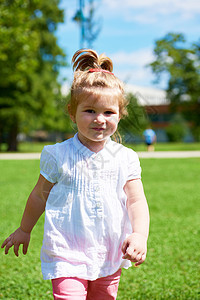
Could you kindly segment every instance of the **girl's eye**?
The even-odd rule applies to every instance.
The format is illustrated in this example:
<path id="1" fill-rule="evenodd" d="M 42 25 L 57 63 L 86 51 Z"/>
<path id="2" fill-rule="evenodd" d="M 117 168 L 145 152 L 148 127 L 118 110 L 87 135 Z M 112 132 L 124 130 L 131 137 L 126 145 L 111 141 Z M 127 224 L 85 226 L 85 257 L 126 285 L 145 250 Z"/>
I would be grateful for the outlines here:
<path id="1" fill-rule="evenodd" d="M 107 111 L 103 114 L 107 115 L 111 115 L 115 113 L 112 111 Z"/>
<path id="2" fill-rule="evenodd" d="M 84 112 L 91 113 L 95 113 L 95 111 L 91 109 L 89 109 Z"/>

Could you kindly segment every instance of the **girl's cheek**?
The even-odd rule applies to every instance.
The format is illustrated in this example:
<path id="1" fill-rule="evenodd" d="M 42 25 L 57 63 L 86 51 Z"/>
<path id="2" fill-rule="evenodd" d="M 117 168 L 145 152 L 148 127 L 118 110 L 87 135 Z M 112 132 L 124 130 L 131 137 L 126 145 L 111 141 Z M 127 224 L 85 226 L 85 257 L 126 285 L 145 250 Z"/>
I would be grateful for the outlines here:
<path id="1" fill-rule="evenodd" d="M 117 125 L 119 121 L 119 117 L 117 116 L 112 116 L 110 120 L 110 121 L 115 123 Z"/>

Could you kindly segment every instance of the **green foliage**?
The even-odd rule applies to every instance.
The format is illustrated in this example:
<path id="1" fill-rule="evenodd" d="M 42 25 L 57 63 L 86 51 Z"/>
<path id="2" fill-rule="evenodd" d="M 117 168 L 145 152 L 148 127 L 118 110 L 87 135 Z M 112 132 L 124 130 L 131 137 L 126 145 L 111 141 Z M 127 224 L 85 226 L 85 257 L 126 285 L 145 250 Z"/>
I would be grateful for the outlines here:
<path id="1" fill-rule="evenodd" d="M 200 126 L 196 127 L 195 127 L 193 131 L 194 136 L 196 141 L 199 142 L 200 142 Z"/>
<path id="2" fill-rule="evenodd" d="M 185 136 L 187 131 L 187 126 L 183 118 L 180 114 L 176 114 L 173 118 L 170 124 L 166 129 L 166 133 L 168 137 L 170 142 L 181 142 Z"/>
<path id="3" fill-rule="evenodd" d="M 185 44 L 186 42 L 184 36 L 181 34 L 177 34 L 169 33 L 162 39 L 156 41 L 156 45 L 154 49 L 154 53 L 157 59 L 149 65 L 157 76 L 157 80 L 159 81 L 162 74 L 165 73 L 169 76 L 168 85 L 168 95 L 170 100 L 175 103 L 180 103 L 184 100 L 185 101 L 189 100 L 193 102 L 197 102 L 199 98 L 200 92 L 200 62 L 199 47 L 198 43 L 194 44 L 189 48 L 186 48 Z"/>
<path id="4" fill-rule="evenodd" d="M 193 124 L 194 128 L 197 126 L 200 126 L 200 95 L 200 42 L 195 43 L 188 47 L 184 38 L 183 34 L 168 33 L 164 38 L 157 40 L 155 45 L 154 52 L 156 58 L 154 62 L 149 65 L 156 76 L 159 82 L 163 74 L 167 75 L 168 81 L 168 85 L 167 89 L 168 97 L 173 105 L 173 110 L 177 111 L 179 105 L 189 108 L 183 112 L 184 116 Z"/>
<path id="5" fill-rule="evenodd" d="M 173 123 L 175 124 L 170 124 L 166 129 L 166 133 L 168 137 L 170 142 L 181 142 L 183 140 L 185 133 L 184 128 L 180 125 L 182 124 L 177 124 Z"/>
<path id="6" fill-rule="evenodd" d="M 127 270 L 123 270 L 117 300 L 150 299 L 180 299 L 184 300 L 193 299 L 199 299 L 199 283 L 200 277 L 199 270 L 200 254 L 197 250 L 199 245 L 199 196 L 200 192 L 199 177 L 199 158 L 191 159 L 145 159 L 141 160 L 143 183 L 149 206 L 151 219 L 147 258 L 145 263 L 138 268 L 131 268 Z M 40 269 L 40 249 L 42 244 L 43 228 L 43 215 L 33 230 L 28 253 L 25 257 L 20 251 L 20 256 L 16 259 L 12 249 L 6 257 L 1 249 L 0 255 L 1 263 L 0 274 L 0 299 L 52 299 L 52 290 L 50 281 L 43 281 Z M 35 160 L 29 161 L 0 161 L 0 170 L 5 175 L 0 177 L 0 194 L 2 195 L 0 216 L 1 222 L 1 242 L 19 225 L 26 199 L 37 180 L 39 172 L 39 161 Z"/>
<path id="7" fill-rule="evenodd" d="M 1 94 L 0 99 L 0 144 L 4 135 L 7 141 L 9 150 L 17 150 L 16 137 L 19 131 L 22 132 L 37 122 L 38 127 L 42 127 L 53 129 L 59 129 L 64 126 L 58 120 L 63 119 L 64 115 L 62 107 L 62 98 L 60 92 L 60 86 L 57 81 L 58 71 L 60 67 L 65 65 L 64 54 L 61 48 L 57 45 L 57 41 L 54 35 L 58 23 L 63 21 L 63 11 L 58 7 L 59 1 L 37 0 L 30 1 L 26 0 L 19 0 L 13 1 L 5 0 L 0 3 L 0 90 Z"/>

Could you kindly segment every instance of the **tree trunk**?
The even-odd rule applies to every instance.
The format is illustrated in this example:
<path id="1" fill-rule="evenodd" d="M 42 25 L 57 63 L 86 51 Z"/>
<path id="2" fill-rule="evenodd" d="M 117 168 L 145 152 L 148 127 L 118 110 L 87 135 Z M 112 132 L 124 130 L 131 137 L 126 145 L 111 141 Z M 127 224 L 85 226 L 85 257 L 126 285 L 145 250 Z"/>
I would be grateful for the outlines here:
<path id="1" fill-rule="evenodd" d="M 18 122 L 13 122 L 13 126 L 11 126 L 8 134 L 8 138 L 7 142 L 8 148 L 7 146 L 7 151 L 12 152 L 16 152 L 18 149 L 18 143 L 17 139 L 18 131 Z"/>
<path id="2" fill-rule="evenodd" d="M 2 134 L 3 136 L 3 131 L 0 125 L 0 150 L 1 152 L 1 148 L 3 141 L 3 137 Z"/>

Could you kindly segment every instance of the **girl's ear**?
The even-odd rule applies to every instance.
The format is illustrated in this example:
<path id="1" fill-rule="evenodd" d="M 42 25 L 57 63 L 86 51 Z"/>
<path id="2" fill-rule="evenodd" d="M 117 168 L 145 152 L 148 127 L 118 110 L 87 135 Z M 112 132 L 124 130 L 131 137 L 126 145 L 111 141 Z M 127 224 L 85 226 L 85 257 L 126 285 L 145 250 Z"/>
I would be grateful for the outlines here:
<path id="1" fill-rule="evenodd" d="M 69 115 L 72 121 L 72 122 L 76 123 L 76 121 L 75 117 L 72 113 L 71 111 L 71 107 L 69 103 L 68 106 L 67 105 Z"/>

